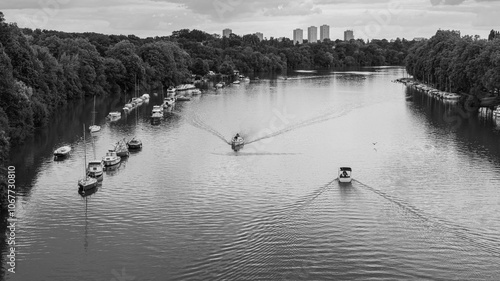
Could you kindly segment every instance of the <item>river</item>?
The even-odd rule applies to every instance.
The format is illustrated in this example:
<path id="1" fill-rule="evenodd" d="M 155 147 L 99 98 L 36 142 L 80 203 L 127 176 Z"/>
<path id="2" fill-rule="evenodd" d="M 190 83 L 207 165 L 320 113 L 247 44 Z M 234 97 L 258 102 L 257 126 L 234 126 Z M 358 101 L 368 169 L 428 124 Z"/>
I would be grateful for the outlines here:
<path id="1" fill-rule="evenodd" d="M 16 274 L 8 272 L 6 242 L 1 247 L 4 280 L 365 280 L 498 280 L 500 257 L 500 123 L 487 116 L 467 113 L 454 105 L 435 100 L 391 81 L 405 75 L 403 68 L 381 67 L 350 71 L 297 71 L 284 78 L 254 80 L 216 90 L 209 90 L 187 102 L 180 103 L 156 126 L 149 121 L 152 106 L 161 102 L 161 94 L 151 96 L 151 101 L 114 122 L 104 120 L 109 111 L 122 109 L 125 100 L 107 97 L 97 99 L 96 122 L 103 130 L 83 140 L 82 124 L 92 122 L 92 100 L 74 102 L 60 109 L 49 125 L 24 144 L 13 148 L 9 165 L 15 166 L 17 183 L 16 223 Z M 94 194 L 83 198 L 77 193 L 77 182 L 83 175 L 85 143 L 88 158 L 101 158 L 115 141 L 136 136 L 145 146 L 111 171 L 106 171 L 102 184 Z M 264 137 L 259 141 L 246 145 L 236 154 L 225 141 L 238 132 L 249 142 Z M 339 185 L 337 174 L 340 166 L 352 166 L 354 180 L 351 185 Z M 54 161 L 52 152 L 61 145 L 71 145 L 73 154 L 63 161 Z"/>

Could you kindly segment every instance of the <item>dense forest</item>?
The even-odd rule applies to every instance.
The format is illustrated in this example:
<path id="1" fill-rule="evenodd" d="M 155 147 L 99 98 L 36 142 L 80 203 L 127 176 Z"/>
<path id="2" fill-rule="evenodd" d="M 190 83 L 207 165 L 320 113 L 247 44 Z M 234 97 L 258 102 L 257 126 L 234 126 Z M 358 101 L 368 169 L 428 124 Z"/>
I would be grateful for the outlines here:
<path id="1" fill-rule="evenodd" d="M 492 30 L 487 41 L 476 36 L 461 36 L 459 31 L 449 31 L 439 30 L 433 37 L 428 40 L 419 42 L 410 48 L 405 62 L 407 71 L 417 79 L 432 84 L 441 90 L 447 90 L 453 92 L 478 96 L 493 95 L 498 94 L 500 87 L 500 37 L 498 32 Z"/>

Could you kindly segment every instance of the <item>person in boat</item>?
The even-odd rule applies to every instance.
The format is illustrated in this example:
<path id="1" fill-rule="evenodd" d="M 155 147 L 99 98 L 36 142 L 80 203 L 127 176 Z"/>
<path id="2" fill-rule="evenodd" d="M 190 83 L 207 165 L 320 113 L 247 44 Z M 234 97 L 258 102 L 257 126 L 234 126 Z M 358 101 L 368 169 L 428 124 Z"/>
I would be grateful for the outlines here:
<path id="1" fill-rule="evenodd" d="M 233 139 L 234 141 L 238 141 L 240 138 L 240 136 L 238 132 L 234 137 Z"/>

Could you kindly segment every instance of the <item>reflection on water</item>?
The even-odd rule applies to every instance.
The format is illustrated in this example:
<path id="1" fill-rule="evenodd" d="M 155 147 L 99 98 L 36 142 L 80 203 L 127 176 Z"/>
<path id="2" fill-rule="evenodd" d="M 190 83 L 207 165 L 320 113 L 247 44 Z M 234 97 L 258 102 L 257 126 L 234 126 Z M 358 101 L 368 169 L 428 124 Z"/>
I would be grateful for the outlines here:
<path id="1" fill-rule="evenodd" d="M 114 122 L 105 121 L 108 112 L 122 109 L 125 100 L 110 97 L 97 99 L 96 119 L 102 130 L 93 136 L 93 149 L 87 153 L 99 159 L 120 139 L 140 138 L 144 147 L 107 171 L 99 188 L 88 194 L 78 194 L 77 181 L 81 177 L 84 152 L 81 125 L 91 121 L 92 100 L 68 104 L 52 122 L 24 145 L 13 149 L 11 161 L 18 172 L 18 274 L 5 276 L 7 280 L 242 280 L 323 280 L 368 279 L 387 280 L 428 279 L 493 280 L 499 275 L 500 187 L 500 132 L 493 118 L 461 111 L 456 105 L 440 102 L 390 81 L 403 76 L 401 68 L 376 68 L 353 72 L 299 72 L 288 74 L 286 79 L 262 79 L 207 92 L 187 102 L 179 103 L 156 124 L 151 124 L 151 108 L 163 101 L 161 95 L 152 96 L 150 101 Z M 340 166 L 352 166 L 354 179 L 350 185 L 342 185 L 335 179 Z M 239 132 L 248 141 L 242 150 L 234 153 L 226 141 Z M 71 145 L 73 154 L 61 161 L 53 161 L 52 151 L 61 145 Z M 2 256 L 7 253 L 3 243 Z"/>

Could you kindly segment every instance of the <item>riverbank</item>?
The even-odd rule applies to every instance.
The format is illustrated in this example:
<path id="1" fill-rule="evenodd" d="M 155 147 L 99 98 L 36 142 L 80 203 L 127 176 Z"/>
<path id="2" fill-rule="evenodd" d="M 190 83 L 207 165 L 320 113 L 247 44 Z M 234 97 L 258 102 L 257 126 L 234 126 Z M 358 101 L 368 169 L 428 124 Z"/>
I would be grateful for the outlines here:
<path id="1" fill-rule="evenodd" d="M 455 93 L 443 91 L 437 89 L 430 85 L 416 81 L 412 78 L 401 78 L 394 80 L 394 82 L 399 83 L 401 83 L 407 86 L 421 91 L 425 93 L 431 97 L 442 100 L 453 101 L 458 102 L 462 97 L 462 95 Z"/>

